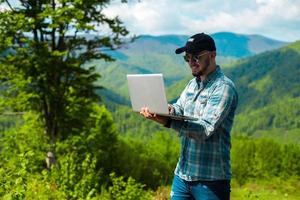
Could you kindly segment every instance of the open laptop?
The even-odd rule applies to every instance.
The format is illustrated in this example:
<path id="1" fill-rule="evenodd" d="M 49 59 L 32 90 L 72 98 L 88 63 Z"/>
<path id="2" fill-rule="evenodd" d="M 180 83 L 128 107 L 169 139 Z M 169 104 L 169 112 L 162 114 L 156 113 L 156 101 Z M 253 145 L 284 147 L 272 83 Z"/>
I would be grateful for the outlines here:
<path id="1" fill-rule="evenodd" d="M 164 87 L 163 76 L 162 74 L 128 74 L 127 77 L 129 89 L 130 98 L 133 110 L 139 113 L 142 107 L 148 107 L 151 112 L 164 116 L 168 116 L 176 120 L 197 120 L 197 118 L 186 116 L 170 115 L 168 109 L 168 105 Z"/>

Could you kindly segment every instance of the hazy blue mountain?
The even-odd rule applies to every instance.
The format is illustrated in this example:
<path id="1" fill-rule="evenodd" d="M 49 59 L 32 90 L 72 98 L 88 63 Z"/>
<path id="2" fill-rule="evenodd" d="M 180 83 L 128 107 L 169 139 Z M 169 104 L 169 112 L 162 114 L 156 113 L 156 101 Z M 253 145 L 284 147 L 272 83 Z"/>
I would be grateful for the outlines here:
<path id="1" fill-rule="evenodd" d="M 269 50 L 276 49 L 288 43 L 280 41 L 279 41 L 267 38 L 263 36 L 257 35 L 248 35 L 238 34 L 227 32 L 218 32 L 220 33 L 211 34 L 214 39 L 216 43 L 218 53 L 222 56 L 227 56 L 239 58 L 244 57 L 250 56 L 256 54 Z"/>
<path id="2" fill-rule="evenodd" d="M 220 32 L 211 34 L 215 41 L 217 48 L 218 55 L 222 57 L 229 57 L 238 58 L 245 57 L 259 53 L 269 50 L 275 49 L 287 44 L 286 42 L 274 40 L 263 36 L 257 35 L 251 35 L 237 34 L 229 32 Z M 161 36 L 141 35 L 135 42 L 127 46 L 127 49 L 120 50 L 121 52 L 132 53 L 150 52 L 154 51 L 157 52 L 173 54 L 176 48 L 183 46 L 187 40 L 189 36 L 185 35 L 165 35 Z"/>

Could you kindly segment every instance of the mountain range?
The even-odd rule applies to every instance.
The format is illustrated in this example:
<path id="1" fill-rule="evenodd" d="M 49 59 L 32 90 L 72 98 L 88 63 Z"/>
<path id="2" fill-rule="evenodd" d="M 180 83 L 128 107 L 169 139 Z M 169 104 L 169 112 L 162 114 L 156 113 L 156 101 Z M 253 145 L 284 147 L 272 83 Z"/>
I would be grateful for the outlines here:
<path id="1" fill-rule="evenodd" d="M 126 74 L 139 73 L 137 74 L 152 73 L 164 73 L 165 83 L 167 87 L 189 76 L 190 71 L 184 62 L 181 55 L 177 55 L 174 53 L 175 49 L 184 45 L 188 38 L 188 36 L 182 35 L 165 35 L 161 36 L 141 35 L 135 41 L 124 46 L 123 48 L 116 51 L 108 52 L 116 61 L 114 62 L 94 61 L 88 64 L 91 65 L 96 65 L 98 72 L 103 76 L 98 83 L 102 85 L 107 89 L 104 96 L 116 96 L 114 95 L 109 95 L 109 91 L 114 92 L 123 98 L 128 99 L 128 93 L 126 81 Z M 233 65 L 231 64 L 239 59 L 244 58 L 266 51 L 278 48 L 287 44 L 286 42 L 274 40 L 272 39 L 257 35 L 245 35 L 226 32 L 211 34 L 215 41 L 217 49 L 217 62 L 225 67 Z"/>

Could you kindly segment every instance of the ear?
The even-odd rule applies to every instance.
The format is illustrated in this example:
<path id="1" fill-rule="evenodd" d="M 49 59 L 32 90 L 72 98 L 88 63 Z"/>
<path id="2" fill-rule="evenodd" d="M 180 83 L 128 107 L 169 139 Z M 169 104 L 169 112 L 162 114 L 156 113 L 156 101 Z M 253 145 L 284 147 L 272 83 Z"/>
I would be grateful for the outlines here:
<path id="1" fill-rule="evenodd" d="M 216 51 L 214 51 L 210 54 L 211 58 L 215 58 L 216 56 Z"/>

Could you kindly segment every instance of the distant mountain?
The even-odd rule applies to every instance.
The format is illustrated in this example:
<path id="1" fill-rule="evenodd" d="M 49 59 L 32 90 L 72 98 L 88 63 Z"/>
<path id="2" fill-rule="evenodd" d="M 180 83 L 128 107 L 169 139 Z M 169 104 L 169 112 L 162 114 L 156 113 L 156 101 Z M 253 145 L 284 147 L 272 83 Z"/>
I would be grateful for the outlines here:
<path id="1" fill-rule="evenodd" d="M 276 100 L 286 97 L 296 98 L 300 96 L 300 86 L 299 88 L 300 80 L 300 40 L 287 46 L 276 50 L 270 51 L 239 61 L 234 67 L 229 69 L 226 71 L 229 77 L 231 77 L 234 81 L 241 94 L 240 100 L 240 110 L 260 108 L 272 103 Z"/>
<path id="2" fill-rule="evenodd" d="M 97 66 L 98 71 L 102 76 L 99 82 L 108 89 L 124 98 L 128 99 L 128 95 L 126 78 L 126 74 L 135 73 L 163 73 L 165 78 L 166 86 L 169 86 L 188 76 L 190 73 L 186 63 L 182 60 L 182 55 L 176 55 L 174 52 L 176 48 L 183 46 L 188 38 L 188 36 L 182 35 L 166 35 L 160 36 L 140 35 L 133 43 L 129 43 L 120 50 L 111 52 L 109 54 L 116 59 L 116 62 L 108 63 L 101 61 L 94 61 L 89 64 Z M 212 37 L 215 39 L 218 53 L 217 60 L 222 66 L 229 62 L 271 49 L 277 48 L 286 44 L 285 42 L 277 41 L 256 35 L 244 35 L 224 32 L 212 34 Z"/>
<path id="3" fill-rule="evenodd" d="M 269 50 L 275 49 L 283 46 L 287 44 L 286 42 L 279 41 L 264 37 L 265 36 L 255 35 L 248 35 L 238 34 L 227 32 L 221 32 L 217 33 L 211 35 L 214 39 L 217 47 L 218 54 L 225 57 L 229 56 L 231 57 L 240 58 L 249 56 L 253 55 Z"/>
<path id="4" fill-rule="evenodd" d="M 237 34 L 229 32 L 219 32 L 217 33 L 211 34 L 215 41 L 217 48 L 218 55 L 221 57 L 227 57 L 240 58 L 249 56 L 263 52 L 269 50 L 275 49 L 281 47 L 286 44 L 286 42 L 274 40 L 263 36 L 257 35 L 251 35 Z M 184 45 L 186 42 L 189 36 L 183 35 L 167 35 L 159 36 L 141 35 L 136 41 L 128 46 L 128 51 L 122 49 L 122 52 L 133 53 L 150 52 L 154 52 L 152 51 L 163 53 L 174 54 L 175 49 Z"/>
<path id="5" fill-rule="evenodd" d="M 300 70 L 300 40 L 280 49 L 267 52 L 258 55 L 241 61 L 236 67 L 228 70 L 228 76 L 232 77 L 235 82 L 240 94 L 239 114 L 237 118 L 237 122 L 233 131 L 250 135 L 271 135 L 276 132 L 278 136 L 292 138 L 300 143 Z"/>

